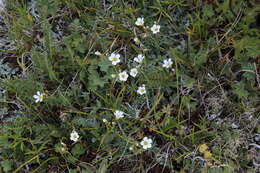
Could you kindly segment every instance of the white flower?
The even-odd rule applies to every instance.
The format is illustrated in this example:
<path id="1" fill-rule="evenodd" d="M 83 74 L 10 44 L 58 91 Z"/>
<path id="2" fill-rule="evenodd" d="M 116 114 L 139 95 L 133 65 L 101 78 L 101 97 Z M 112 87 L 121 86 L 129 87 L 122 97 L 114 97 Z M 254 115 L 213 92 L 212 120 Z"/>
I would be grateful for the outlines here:
<path id="1" fill-rule="evenodd" d="M 131 151 L 133 151 L 133 146 L 130 146 L 129 149 Z"/>
<path id="2" fill-rule="evenodd" d="M 65 143 L 61 142 L 62 147 L 61 148 L 61 152 L 65 152 L 67 149 L 67 147 Z"/>
<path id="3" fill-rule="evenodd" d="M 116 78 L 116 74 L 111 74 L 112 79 L 113 78 Z"/>
<path id="4" fill-rule="evenodd" d="M 137 18 L 136 22 L 134 23 L 138 26 L 143 26 L 144 24 L 144 18 L 143 17 L 141 18 Z"/>
<path id="5" fill-rule="evenodd" d="M 99 56 L 103 55 L 98 51 L 97 52 L 96 50 L 95 55 Z"/>
<path id="6" fill-rule="evenodd" d="M 66 147 L 66 144 L 61 141 L 61 145 L 65 147 Z"/>
<path id="7" fill-rule="evenodd" d="M 109 122 L 106 120 L 108 119 L 106 119 L 101 120 L 105 123 Z"/>
<path id="8" fill-rule="evenodd" d="M 171 67 L 173 63 L 171 59 L 169 58 L 170 59 L 165 59 L 163 62 L 163 63 L 162 67 L 169 68 Z"/>
<path id="9" fill-rule="evenodd" d="M 79 138 L 79 134 L 74 130 L 73 130 L 70 135 L 70 140 L 75 141 L 73 142 L 77 142 Z"/>
<path id="10" fill-rule="evenodd" d="M 160 33 L 160 25 L 158 25 L 154 24 L 151 28 L 151 30 L 153 33 L 154 34 L 158 33 L 159 31 Z"/>
<path id="11" fill-rule="evenodd" d="M 118 54 L 112 53 L 109 57 L 108 59 L 112 62 L 113 65 L 115 65 L 119 63 L 120 61 L 120 55 Z"/>
<path id="12" fill-rule="evenodd" d="M 141 95 L 145 94 L 146 92 L 146 90 L 145 85 L 141 85 L 143 86 L 138 87 L 137 93 Z"/>
<path id="13" fill-rule="evenodd" d="M 66 150 L 66 148 L 65 147 L 61 147 L 61 152 L 65 152 Z"/>
<path id="14" fill-rule="evenodd" d="M 134 58 L 134 62 L 135 61 L 139 63 L 143 63 L 142 62 L 144 58 L 144 55 L 140 54 L 138 54 L 138 56 Z"/>
<path id="15" fill-rule="evenodd" d="M 139 73 L 138 72 L 137 68 L 133 68 L 131 69 L 129 74 L 133 77 L 137 77 L 135 76 Z"/>
<path id="16" fill-rule="evenodd" d="M 121 110 L 116 110 L 114 113 L 115 116 L 117 120 L 124 117 L 124 112 L 120 111 Z"/>
<path id="17" fill-rule="evenodd" d="M 148 149 L 152 147 L 152 139 L 145 137 L 144 137 L 140 144 L 142 145 L 143 149 L 146 149 L 144 150 Z"/>
<path id="18" fill-rule="evenodd" d="M 36 95 L 33 96 L 35 100 L 36 103 L 41 102 L 43 101 L 44 95 L 44 94 L 39 92 L 38 90 L 36 94 Z"/>
<path id="19" fill-rule="evenodd" d="M 120 82 L 121 81 L 127 81 L 128 76 L 129 76 L 126 71 L 124 71 L 118 74 Z"/>
<path id="20" fill-rule="evenodd" d="M 138 44 L 140 43 L 140 40 L 136 37 L 135 36 L 134 41 L 137 45 Z"/>

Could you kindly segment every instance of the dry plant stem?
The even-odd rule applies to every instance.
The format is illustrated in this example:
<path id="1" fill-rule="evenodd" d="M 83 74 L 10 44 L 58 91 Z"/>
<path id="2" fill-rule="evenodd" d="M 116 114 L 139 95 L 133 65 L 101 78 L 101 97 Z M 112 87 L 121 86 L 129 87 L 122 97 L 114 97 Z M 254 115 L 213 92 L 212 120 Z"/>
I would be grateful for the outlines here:
<path id="1" fill-rule="evenodd" d="M 215 51 L 215 50 L 220 44 L 224 39 L 232 30 L 238 23 L 240 20 L 243 14 L 242 15 L 242 11 L 240 8 L 240 11 L 239 11 L 237 16 L 236 17 L 235 21 L 233 22 L 231 26 L 228 30 L 221 38 L 222 39 L 218 39 L 220 40 L 218 41 L 216 46 L 208 51 L 207 51 L 206 55 L 210 54 L 211 52 Z"/>
<path id="2" fill-rule="evenodd" d="M 258 84 L 258 88 L 260 88 L 260 76 L 259 76 L 256 64 L 255 62 L 254 65 L 255 71 L 257 83 Z"/>

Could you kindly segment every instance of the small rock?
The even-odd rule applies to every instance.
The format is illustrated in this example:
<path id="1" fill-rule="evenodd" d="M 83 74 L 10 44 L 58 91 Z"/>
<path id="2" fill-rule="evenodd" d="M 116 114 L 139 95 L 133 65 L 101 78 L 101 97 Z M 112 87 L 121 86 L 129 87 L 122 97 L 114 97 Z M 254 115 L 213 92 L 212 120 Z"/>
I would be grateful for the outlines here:
<path id="1" fill-rule="evenodd" d="M 5 8 L 4 1 L 3 0 L 0 0 L 0 13 L 2 10 L 3 12 Z"/>
<path id="2" fill-rule="evenodd" d="M 260 134 L 256 134 L 254 138 L 254 139 L 256 142 L 260 142 Z"/>

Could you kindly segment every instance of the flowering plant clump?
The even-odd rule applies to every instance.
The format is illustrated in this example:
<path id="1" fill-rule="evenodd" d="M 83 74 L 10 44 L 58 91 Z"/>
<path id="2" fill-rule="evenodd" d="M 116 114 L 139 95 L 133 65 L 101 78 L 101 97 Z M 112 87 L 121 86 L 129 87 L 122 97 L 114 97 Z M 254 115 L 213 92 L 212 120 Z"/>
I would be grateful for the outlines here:
<path id="1" fill-rule="evenodd" d="M 255 172 L 259 167 L 259 155 L 256 151 L 259 140 L 258 116 L 259 74 L 259 52 L 258 11 L 257 0 L 243 1 L 213 1 L 157 0 L 153 1 L 101 0 L 0 0 L 0 118 L 1 122 L 0 139 L 0 172 L 111 172 L 205 172 Z M 229 153 L 234 155 L 243 157 L 230 157 Z"/>

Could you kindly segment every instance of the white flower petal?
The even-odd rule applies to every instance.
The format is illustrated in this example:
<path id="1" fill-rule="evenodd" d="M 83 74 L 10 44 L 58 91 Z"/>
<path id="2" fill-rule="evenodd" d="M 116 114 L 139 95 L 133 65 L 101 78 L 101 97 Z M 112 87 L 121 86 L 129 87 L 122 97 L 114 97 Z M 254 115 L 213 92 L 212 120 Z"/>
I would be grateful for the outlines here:
<path id="1" fill-rule="evenodd" d="M 130 70 L 130 74 L 132 77 L 136 77 L 137 73 L 138 75 L 138 70 L 135 68 L 134 68 Z"/>
<path id="2" fill-rule="evenodd" d="M 156 33 L 160 32 L 160 25 L 158 25 L 154 24 L 151 28 L 151 32 L 152 30 L 153 34 L 158 34 Z"/>
<path id="3" fill-rule="evenodd" d="M 120 82 L 121 81 L 125 81 L 123 82 L 127 81 L 127 80 L 129 76 L 125 70 L 124 72 L 122 72 L 118 74 Z"/>
<path id="4" fill-rule="evenodd" d="M 115 65 L 119 63 L 120 61 L 120 55 L 118 54 L 112 53 L 108 58 L 112 63 L 112 65 Z"/>
<path id="5" fill-rule="evenodd" d="M 171 59 L 169 58 L 170 59 L 165 59 L 163 62 L 163 63 L 162 67 L 169 68 L 171 67 L 173 63 Z"/>
<path id="6" fill-rule="evenodd" d="M 119 110 L 115 110 L 114 114 L 117 120 L 118 119 L 125 117 L 124 116 L 124 112 L 123 112 Z"/>
<path id="7" fill-rule="evenodd" d="M 143 26 L 144 24 L 144 18 L 137 18 L 136 22 L 134 23 L 138 26 Z"/>
<path id="8" fill-rule="evenodd" d="M 73 130 L 70 135 L 70 140 L 75 141 L 73 142 L 77 142 L 79 138 L 79 134 L 75 131 Z"/>

